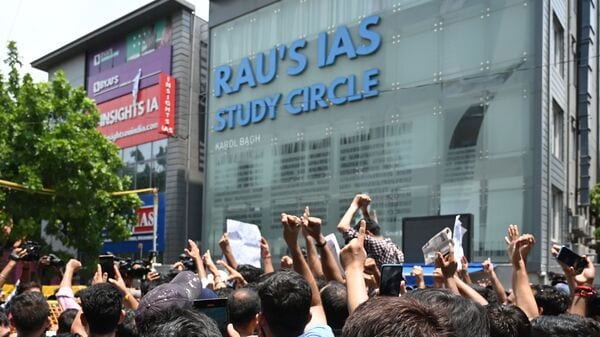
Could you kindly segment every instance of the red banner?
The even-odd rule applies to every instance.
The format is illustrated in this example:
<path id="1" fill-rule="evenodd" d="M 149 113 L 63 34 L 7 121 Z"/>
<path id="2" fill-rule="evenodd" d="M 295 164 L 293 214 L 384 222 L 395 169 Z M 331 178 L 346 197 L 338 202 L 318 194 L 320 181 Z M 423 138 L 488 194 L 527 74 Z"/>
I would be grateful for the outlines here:
<path id="1" fill-rule="evenodd" d="M 133 229 L 133 233 L 134 235 L 138 234 L 153 233 L 154 227 L 154 209 L 153 204 L 149 206 L 143 206 L 137 209 L 136 212 L 138 216 L 138 221 L 137 225 Z"/>
<path id="2" fill-rule="evenodd" d="M 136 97 L 131 93 L 97 105 L 101 115 L 101 119 L 98 128 L 101 133 L 121 148 L 133 146 L 165 138 L 174 135 L 175 125 L 175 79 L 161 72 L 159 84 L 139 90 Z"/>
<path id="3" fill-rule="evenodd" d="M 160 110 L 159 127 L 159 132 L 168 136 L 174 136 L 175 132 L 175 95 L 176 91 L 175 80 L 173 77 L 161 72 L 159 84 L 162 90 L 160 98 L 162 109 Z"/>

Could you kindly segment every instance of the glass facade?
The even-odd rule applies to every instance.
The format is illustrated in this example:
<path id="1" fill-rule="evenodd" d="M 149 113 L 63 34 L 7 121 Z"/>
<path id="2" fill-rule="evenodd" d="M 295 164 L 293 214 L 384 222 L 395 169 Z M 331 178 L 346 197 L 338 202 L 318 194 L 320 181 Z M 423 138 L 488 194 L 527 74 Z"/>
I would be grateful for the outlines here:
<path id="1" fill-rule="evenodd" d="M 123 175 L 131 176 L 131 189 L 140 189 L 152 187 L 157 187 L 159 191 L 164 192 L 166 188 L 166 173 L 167 147 L 167 139 L 156 141 L 126 148 L 119 151 L 126 166 L 123 170 Z"/>
<path id="2" fill-rule="evenodd" d="M 517 223 L 530 232 L 533 218 L 534 159 L 536 111 L 539 97 L 534 3 L 520 0 L 467 0 L 453 1 L 409 0 L 284 0 L 211 29 L 211 74 L 206 155 L 206 190 L 203 237 L 210 249 L 216 249 L 227 218 L 257 224 L 270 242 L 273 255 L 285 254 L 279 219 L 280 212 L 300 214 L 307 204 L 312 214 L 325 220 L 324 233 L 335 232 L 335 226 L 356 193 L 369 193 L 385 236 L 391 236 L 398 245 L 402 242 L 402 217 L 470 213 L 474 215 L 472 259 L 481 260 L 488 257 L 506 259 L 504 239 L 507 224 Z M 269 83 L 254 87 L 242 86 L 238 92 L 217 96 L 215 92 L 215 68 L 229 64 L 235 73 L 245 56 L 256 66 L 259 54 L 303 38 L 307 41 L 302 53 L 308 60 L 307 70 L 296 76 L 289 76 L 285 70 L 297 64 L 288 57 L 278 58 L 277 77 Z M 309 112 L 290 114 L 283 105 L 288 92 L 318 83 L 328 85 L 338 77 L 356 75 L 357 87 L 362 88 L 365 71 L 378 68 L 378 96 L 349 103 L 320 108 Z M 380 16 L 380 23 L 369 28 L 381 35 L 381 46 L 375 53 L 351 59 L 342 54 L 332 66 L 318 68 L 319 32 L 328 33 L 330 47 L 337 28 L 347 26 L 356 45 L 368 43 L 358 36 L 361 20 L 373 15 Z M 259 123 L 218 130 L 217 112 L 222 108 L 273 95 L 283 93 L 274 119 L 268 118 Z M 310 103 L 299 99 L 291 102 L 296 106 Z"/>

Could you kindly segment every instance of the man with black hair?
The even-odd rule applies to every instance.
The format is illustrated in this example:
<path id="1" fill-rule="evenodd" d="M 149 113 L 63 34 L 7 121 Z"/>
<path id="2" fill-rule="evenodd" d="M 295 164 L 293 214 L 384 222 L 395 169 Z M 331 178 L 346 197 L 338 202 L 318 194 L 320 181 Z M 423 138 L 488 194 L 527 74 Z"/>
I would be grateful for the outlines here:
<path id="1" fill-rule="evenodd" d="M 476 284 L 469 284 L 469 286 L 485 299 L 488 303 L 490 305 L 498 305 L 500 304 L 496 293 L 494 290 L 488 287 L 484 287 Z"/>
<path id="2" fill-rule="evenodd" d="M 447 312 L 456 331 L 463 337 L 480 337 L 489 335 L 490 325 L 483 306 L 473 301 L 457 295 L 446 289 L 434 288 L 428 288 L 426 289 L 421 289 L 407 293 L 404 297 L 414 299 L 419 302 L 432 307 L 437 307 Z"/>
<path id="3" fill-rule="evenodd" d="M 337 228 L 343 235 L 346 242 L 358 237 L 358 230 L 360 221 L 353 229 L 351 223 L 357 210 L 361 210 L 363 214 L 363 219 L 366 224 L 366 236 L 364 242 L 364 248 L 367 252 L 367 256 L 373 258 L 380 269 L 383 264 L 398 264 L 404 262 L 404 255 L 397 245 L 393 243 L 391 239 L 382 237 L 381 228 L 376 220 L 372 219 L 369 214 L 368 209 L 371 199 L 367 194 L 357 194 L 339 223 Z"/>
<path id="4" fill-rule="evenodd" d="M 349 315 L 347 297 L 347 290 L 345 285 L 335 281 L 331 281 L 321 289 L 320 294 L 327 319 L 328 324 L 333 330 L 335 336 L 340 336 L 343 327 Z"/>
<path id="5" fill-rule="evenodd" d="M 137 327 L 135 321 L 135 310 L 129 308 L 124 309 L 125 314 L 123 319 L 117 327 L 116 337 L 137 337 L 139 336 Z"/>
<path id="6" fill-rule="evenodd" d="M 0 337 L 9 337 L 10 333 L 10 324 L 6 313 L 3 308 L 2 310 L 0 307 Z"/>
<path id="7" fill-rule="evenodd" d="M 258 268 L 248 264 L 238 264 L 238 265 L 236 269 L 243 277 L 246 282 L 251 283 L 256 283 L 261 275 L 263 274 L 263 270 L 260 268 Z"/>
<path id="8" fill-rule="evenodd" d="M 44 334 L 50 325 L 50 320 L 49 316 L 50 312 L 48 303 L 44 297 L 40 292 L 25 292 L 25 293 L 15 296 L 11 301 L 9 305 L 9 311 L 11 315 L 10 322 L 16 328 L 18 337 L 38 337 Z"/>
<path id="9" fill-rule="evenodd" d="M 205 315 L 188 308 L 172 307 L 167 310 L 162 310 L 154 314 L 152 324 L 146 325 L 144 329 L 140 329 L 140 337 L 222 337 L 221 333 L 218 328 L 216 322 Z"/>
<path id="10" fill-rule="evenodd" d="M 485 307 L 487 312 L 490 325 L 490 337 L 531 337 L 531 324 L 526 314 L 518 307 L 514 305 L 491 305 L 491 304 Z"/>
<path id="11" fill-rule="evenodd" d="M 588 318 L 577 315 L 564 314 L 556 316 L 541 315 L 531 321 L 532 325 L 532 337 L 563 337 L 567 336 L 572 337 L 585 337 L 600 336 L 600 323 Z"/>
<path id="12" fill-rule="evenodd" d="M 31 281 L 27 282 L 23 282 L 18 284 L 16 294 L 19 295 L 26 292 L 36 292 L 41 293 L 41 291 L 42 287 L 40 283 L 36 281 Z"/>
<path id="13" fill-rule="evenodd" d="M 552 286 L 546 285 L 534 285 L 532 288 L 537 306 L 540 314 L 543 315 L 558 315 L 566 313 L 569 307 L 570 303 L 570 297 Z"/>
<path id="14" fill-rule="evenodd" d="M 399 297 L 373 297 L 360 305 L 349 317 L 343 329 L 343 337 L 379 336 L 414 337 L 451 337 L 464 336 L 459 332 L 455 331 L 446 311 L 439 307 L 433 306 L 410 299 Z M 478 337 L 488 336 L 483 334 Z"/>
<path id="15" fill-rule="evenodd" d="M 256 330 L 258 323 L 258 315 L 260 312 L 260 299 L 257 292 L 250 288 L 242 288 L 237 290 L 236 290 L 229 296 L 228 303 L 229 320 L 242 337 L 248 336 L 256 334 Z"/>
<path id="16" fill-rule="evenodd" d="M 109 283 L 98 283 L 89 287 L 82 291 L 80 296 L 82 309 L 75 321 L 72 328 L 72 332 L 91 337 L 100 336 L 107 336 L 114 337 L 117 326 L 122 320 L 125 314 L 121 309 L 122 308 L 123 296 L 117 287 Z M 85 330 L 81 331 L 80 326 Z"/>
<path id="17" fill-rule="evenodd" d="M 290 336 L 300 336 L 311 319 L 310 306 L 311 308 L 311 290 L 308 284 L 300 274 L 290 270 L 286 270 L 273 273 L 270 277 L 261 283 L 259 287 L 259 296 L 261 300 L 261 306 L 260 327 L 263 331 L 258 335 L 279 337 Z"/>
<path id="18" fill-rule="evenodd" d="M 66 334 L 66 333 L 70 333 L 72 324 L 76 317 L 78 313 L 78 309 L 67 309 L 62 312 L 58 318 L 58 326 L 57 335 Z"/>

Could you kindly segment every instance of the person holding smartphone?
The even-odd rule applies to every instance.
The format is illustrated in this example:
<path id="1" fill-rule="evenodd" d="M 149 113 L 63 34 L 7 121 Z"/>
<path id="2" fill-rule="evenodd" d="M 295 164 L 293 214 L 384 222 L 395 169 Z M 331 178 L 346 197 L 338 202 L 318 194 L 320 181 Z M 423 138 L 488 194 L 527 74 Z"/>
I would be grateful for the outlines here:
<path id="1" fill-rule="evenodd" d="M 352 229 L 351 222 L 357 210 L 361 210 L 363 215 L 363 219 L 366 223 L 366 236 L 364 242 L 364 247 L 367 253 L 367 256 L 373 258 L 380 269 L 383 264 L 400 264 L 404 262 L 404 254 L 390 238 L 383 237 L 380 227 L 376 220 L 371 218 L 369 214 L 368 207 L 370 205 L 371 199 L 367 194 L 357 194 L 336 228 L 343 234 L 344 239 L 348 242 L 353 239 L 358 237 L 358 224 Z"/>

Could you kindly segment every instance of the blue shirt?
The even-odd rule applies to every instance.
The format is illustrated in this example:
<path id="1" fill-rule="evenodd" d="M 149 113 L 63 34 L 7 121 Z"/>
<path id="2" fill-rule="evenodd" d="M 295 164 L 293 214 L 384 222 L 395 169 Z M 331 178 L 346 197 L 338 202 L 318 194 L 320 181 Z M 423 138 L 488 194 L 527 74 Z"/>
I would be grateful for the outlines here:
<path id="1" fill-rule="evenodd" d="M 297 337 L 334 337 L 333 331 L 332 330 L 329 326 L 325 325 L 316 325 L 310 329 L 299 336 Z"/>

